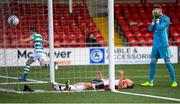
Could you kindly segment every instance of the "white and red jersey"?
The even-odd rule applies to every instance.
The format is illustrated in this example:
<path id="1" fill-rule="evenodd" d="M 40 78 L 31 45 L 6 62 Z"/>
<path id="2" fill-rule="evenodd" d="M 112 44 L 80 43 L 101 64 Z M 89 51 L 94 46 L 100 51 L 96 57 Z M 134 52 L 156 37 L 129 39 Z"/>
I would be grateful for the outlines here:
<path id="1" fill-rule="evenodd" d="M 109 79 L 102 79 L 102 80 L 104 84 L 104 89 L 109 89 Z M 117 86 L 118 86 L 120 79 L 115 79 L 115 83 L 114 81 L 116 87 Z"/>

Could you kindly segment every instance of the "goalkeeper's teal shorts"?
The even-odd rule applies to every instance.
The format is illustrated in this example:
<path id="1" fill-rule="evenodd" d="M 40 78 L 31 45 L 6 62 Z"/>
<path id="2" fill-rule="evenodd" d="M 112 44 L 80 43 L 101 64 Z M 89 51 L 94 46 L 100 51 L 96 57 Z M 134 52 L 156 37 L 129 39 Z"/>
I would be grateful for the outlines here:
<path id="1" fill-rule="evenodd" d="M 151 58 L 168 58 L 172 57 L 172 55 L 169 47 L 152 47 L 151 56 Z"/>

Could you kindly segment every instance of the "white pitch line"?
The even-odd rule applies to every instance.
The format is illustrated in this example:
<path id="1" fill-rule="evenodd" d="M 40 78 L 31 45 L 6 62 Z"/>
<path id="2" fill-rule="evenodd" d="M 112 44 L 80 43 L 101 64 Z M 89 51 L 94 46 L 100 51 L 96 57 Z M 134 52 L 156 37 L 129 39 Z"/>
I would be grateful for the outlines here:
<path id="1" fill-rule="evenodd" d="M 150 95 L 137 93 L 126 92 L 114 90 L 113 92 L 118 93 L 120 93 L 130 95 L 139 96 L 153 98 L 160 99 L 167 100 L 180 102 L 180 99 L 167 97 L 160 96 Z"/>
<path id="2" fill-rule="evenodd" d="M 128 76 L 128 75 L 124 77 L 128 78 L 130 77 L 131 78 L 148 78 L 150 76 Z M 162 78 L 171 77 L 169 75 L 166 75 L 162 76 L 154 76 L 157 78 Z M 90 79 L 94 78 L 95 79 L 97 77 L 87 77 L 85 78 Z M 75 79 L 81 79 L 83 77 L 74 77 L 76 78 L 72 78 Z M 62 79 L 63 78 L 59 78 L 55 78 L 58 80 Z M 68 78 L 64 78 L 63 79 L 64 80 L 68 80 Z M 177 75 L 176 78 L 179 78 L 180 76 Z"/>
<path id="3" fill-rule="evenodd" d="M 6 84 L 27 84 L 40 83 L 49 83 L 46 81 L 42 81 L 30 79 L 28 79 L 26 80 L 31 82 L 14 82 L 4 83 L 0 83 L 1 85 Z M 6 78 L 11 79 L 15 79 L 15 80 L 19 78 L 16 77 L 4 76 L 0 76 L 0 78 Z"/>
<path id="4" fill-rule="evenodd" d="M 6 85 L 9 84 L 7 85 L 20 84 L 40 84 L 47 83 L 49 82 L 42 81 L 38 81 L 36 82 L 12 82 L 4 83 L 0 83 L 0 85 Z"/>
<path id="5" fill-rule="evenodd" d="M 126 77 L 130 78 L 128 77 L 133 78 L 146 78 L 150 76 L 126 76 Z M 168 75 L 164 76 L 154 76 L 158 78 L 162 78 L 171 77 Z M 177 77 L 177 76 L 176 75 L 176 77 Z"/>
<path id="6" fill-rule="evenodd" d="M 12 89 L 8 89 L 0 88 L 0 91 L 3 92 L 9 92 L 13 93 L 17 93 L 20 92 Z"/>

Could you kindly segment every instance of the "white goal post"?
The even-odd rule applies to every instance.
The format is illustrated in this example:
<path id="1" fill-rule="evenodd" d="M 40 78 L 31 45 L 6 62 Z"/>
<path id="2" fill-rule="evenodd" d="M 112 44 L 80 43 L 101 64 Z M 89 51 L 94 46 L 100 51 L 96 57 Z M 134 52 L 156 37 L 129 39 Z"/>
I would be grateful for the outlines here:
<path id="1" fill-rule="evenodd" d="M 109 77 L 110 81 L 109 79 L 110 83 L 109 81 L 110 85 L 110 88 L 113 92 L 115 89 L 115 81 L 114 83 L 115 77 L 115 69 L 114 54 L 114 0 L 108 0 L 108 29 L 109 45 L 108 44 L 109 52 Z"/>
<path id="2" fill-rule="evenodd" d="M 49 39 L 49 47 L 50 59 L 50 63 L 49 61 L 50 65 L 50 74 L 49 72 L 50 76 L 50 82 L 53 83 L 55 82 L 55 78 L 54 65 L 53 52 L 54 54 L 54 37 L 53 22 L 53 1 L 52 0 L 48 0 L 48 25 Z"/>
<path id="3" fill-rule="evenodd" d="M 101 71 L 105 77 L 109 77 L 110 88 L 113 92 L 115 89 L 114 83 L 115 75 L 114 48 L 114 0 L 93 0 L 95 1 L 87 0 L 26 0 L 5 0 L 7 1 L 0 0 L 0 4 L 2 9 L 0 13 L 2 14 L 1 20 L 2 26 L 0 26 L 2 37 L 0 35 L 0 61 L 0 83 L 0 89 L 3 89 L 5 91 L 22 91 L 25 84 L 35 89 L 52 90 L 52 83 L 58 83 L 63 85 L 68 80 L 70 80 L 72 84 L 79 82 L 87 82 L 91 81 L 96 78 L 95 74 L 97 70 Z M 45 43 L 45 51 L 49 58 L 49 64 L 48 68 L 43 68 L 39 66 L 39 62 L 37 61 L 31 65 L 27 81 L 19 81 L 18 77 L 22 75 L 26 64 L 27 59 L 33 54 L 33 41 L 23 42 L 21 40 L 29 37 L 29 29 L 33 26 L 37 27 L 38 31 L 49 43 L 47 46 Z M 97 39 L 99 46 L 95 47 L 88 45 L 95 45 L 91 43 L 87 44 L 85 39 L 89 36 L 90 33 L 94 33 L 94 34 Z M 12 14 L 17 16 L 19 19 L 19 24 L 15 26 L 10 26 L 7 23 L 7 18 Z M 98 50 L 100 55 L 103 56 L 103 61 L 97 62 L 96 58 L 92 54 L 94 50 Z M 59 66 L 58 70 L 54 70 L 54 64 L 56 61 Z M 108 34 L 108 40 L 104 41 L 103 34 Z M 70 38 L 67 43 L 63 41 L 64 37 L 62 36 L 67 36 L 64 38 Z M 78 38 L 78 42 L 74 43 L 74 38 Z M 98 7 L 99 3 L 105 8 Z M 74 36 L 76 37 L 71 37 L 70 35 Z"/>

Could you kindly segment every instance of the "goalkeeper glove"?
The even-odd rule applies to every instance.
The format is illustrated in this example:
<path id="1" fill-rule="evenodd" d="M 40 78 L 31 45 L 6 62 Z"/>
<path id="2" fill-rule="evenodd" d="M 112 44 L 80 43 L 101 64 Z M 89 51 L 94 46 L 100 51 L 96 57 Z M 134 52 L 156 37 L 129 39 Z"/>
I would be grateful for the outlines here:
<path id="1" fill-rule="evenodd" d="M 159 18 L 155 19 L 157 18 L 153 18 L 152 21 L 152 23 L 150 24 L 154 25 L 155 23 L 158 24 L 160 20 Z"/>
<path id="2" fill-rule="evenodd" d="M 158 13 L 153 11 L 153 15 L 154 19 L 152 20 L 156 23 L 160 23 L 159 22 L 160 19 L 159 19 L 161 16 L 162 15 Z"/>
<path id="3" fill-rule="evenodd" d="M 155 19 L 155 20 L 160 18 L 161 15 L 159 13 L 155 12 L 154 11 L 153 15 Z"/>
<path id="4" fill-rule="evenodd" d="M 155 25 L 156 20 L 154 19 L 156 18 L 153 18 L 151 24 L 151 25 Z"/>

